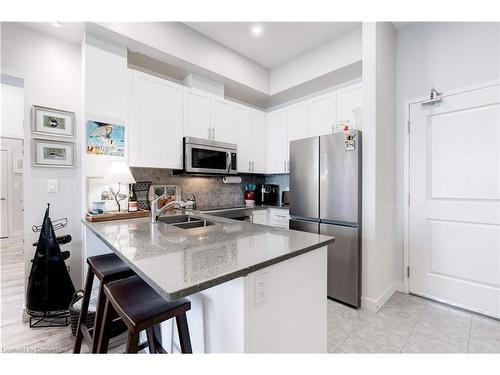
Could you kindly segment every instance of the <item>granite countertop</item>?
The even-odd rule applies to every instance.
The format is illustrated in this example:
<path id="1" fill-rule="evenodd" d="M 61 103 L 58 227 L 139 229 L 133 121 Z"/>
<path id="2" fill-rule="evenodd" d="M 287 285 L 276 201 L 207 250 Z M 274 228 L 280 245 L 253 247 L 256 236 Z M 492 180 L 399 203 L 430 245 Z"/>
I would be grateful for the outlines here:
<path id="1" fill-rule="evenodd" d="M 132 219 L 102 222 L 92 222 L 81 220 L 89 229 L 159 293 L 168 300 L 173 300 L 190 295 L 313 250 L 334 242 L 334 238 L 329 236 L 284 229 L 238 221 L 196 213 L 196 217 L 202 217 L 216 224 L 199 228 L 183 229 L 160 222 L 151 225 L 148 218 Z M 166 214 L 175 215 L 175 211 Z"/>

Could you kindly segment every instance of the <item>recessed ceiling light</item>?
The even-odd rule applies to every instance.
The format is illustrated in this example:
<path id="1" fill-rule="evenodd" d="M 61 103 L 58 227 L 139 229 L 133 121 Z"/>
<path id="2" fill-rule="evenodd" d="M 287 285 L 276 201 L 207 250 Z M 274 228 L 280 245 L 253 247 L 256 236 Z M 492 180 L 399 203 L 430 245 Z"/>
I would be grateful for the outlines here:
<path id="1" fill-rule="evenodd" d="M 56 21 L 52 23 L 52 26 L 55 27 L 60 28 L 62 26 L 62 22 L 58 21 Z"/>
<path id="2" fill-rule="evenodd" d="M 254 25 L 251 30 L 253 35 L 256 35 L 257 36 L 262 34 L 262 30 L 263 31 L 261 26 L 259 25 Z"/>

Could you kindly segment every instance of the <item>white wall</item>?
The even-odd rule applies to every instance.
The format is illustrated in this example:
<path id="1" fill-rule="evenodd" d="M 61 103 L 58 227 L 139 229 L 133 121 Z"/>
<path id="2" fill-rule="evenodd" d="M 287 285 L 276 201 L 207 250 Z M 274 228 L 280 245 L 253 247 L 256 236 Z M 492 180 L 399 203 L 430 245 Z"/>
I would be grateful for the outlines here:
<path id="1" fill-rule="evenodd" d="M 0 92 L 1 100 L 0 113 L 1 111 L 0 136 L 12 138 L 23 139 L 24 137 L 24 91 L 22 79 L 16 78 L 17 77 L 6 76 L 2 74 L 1 77 L 2 82 Z"/>
<path id="2" fill-rule="evenodd" d="M 270 78 L 270 90 L 269 94 L 272 95 L 326 74 L 361 60 L 362 54 L 362 48 L 361 27 L 355 27 L 328 41 L 297 56 L 286 62 L 271 69 Z"/>
<path id="3" fill-rule="evenodd" d="M 363 180 L 362 195 L 363 215 L 362 222 L 362 306 L 373 311 L 378 310 L 396 290 L 394 272 L 394 212 L 395 208 L 394 195 L 394 124 L 395 76 L 394 68 L 395 52 L 395 31 L 391 23 L 380 22 L 378 23 L 363 23 L 363 165 L 362 176 Z"/>
<path id="4" fill-rule="evenodd" d="M 269 70 L 249 59 L 222 45 L 181 23 L 175 22 L 153 22 L 145 23 L 137 22 L 135 23 L 100 23 L 101 26 L 148 46 L 155 48 L 160 51 L 184 61 L 195 65 L 222 76 L 241 83 L 255 90 L 269 94 Z"/>
<path id="5" fill-rule="evenodd" d="M 63 248 L 71 251 L 70 266 L 72 279 L 77 287 L 80 283 L 80 273 L 75 271 L 72 266 L 81 262 L 81 240 L 79 207 L 80 203 L 80 168 L 69 169 L 32 167 L 31 154 L 31 129 L 30 122 L 32 105 L 40 105 L 75 112 L 77 130 L 80 134 L 80 105 L 81 101 L 80 60 L 80 48 L 76 45 L 29 31 L 14 24 L 2 23 L 1 43 L 2 55 L 1 65 L 2 73 L 24 79 L 25 98 L 24 113 L 24 137 L 25 141 L 24 166 L 24 220 L 26 268 L 29 273 L 34 250 L 32 243 L 38 236 L 31 231 L 31 225 L 41 223 L 47 202 L 51 202 L 51 219 L 67 217 L 70 225 L 59 233 L 72 234 L 73 241 Z M 47 193 L 47 179 L 58 179 L 58 193 Z"/>
<path id="6" fill-rule="evenodd" d="M 395 270 L 397 279 L 403 281 L 403 205 L 405 201 L 403 189 L 403 159 L 404 153 L 403 142 L 406 125 L 404 121 L 404 101 L 428 96 L 432 87 L 444 92 L 455 89 L 500 79 L 500 23 L 417 23 L 405 26 L 397 30 L 396 49 L 396 126 L 395 133 L 396 155 L 396 253 Z"/>

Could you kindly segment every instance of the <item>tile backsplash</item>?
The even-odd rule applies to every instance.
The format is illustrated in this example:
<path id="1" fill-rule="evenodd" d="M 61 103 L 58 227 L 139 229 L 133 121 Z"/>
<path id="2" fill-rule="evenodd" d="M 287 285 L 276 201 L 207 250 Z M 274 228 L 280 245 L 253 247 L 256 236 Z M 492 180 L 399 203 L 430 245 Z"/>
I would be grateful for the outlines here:
<path id="1" fill-rule="evenodd" d="M 278 175 L 241 175 L 242 179 L 242 184 L 224 184 L 222 180 L 222 176 L 210 176 L 206 177 L 179 175 L 173 175 L 173 171 L 169 169 L 145 168 L 139 168 L 131 167 L 131 171 L 136 181 L 150 181 L 154 184 L 168 184 L 180 186 L 182 195 L 188 197 L 192 194 L 195 194 L 198 204 L 203 206 L 232 205 L 239 205 L 244 204 L 243 191 L 243 185 L 249 183 L 267 183 L 279 185 L 281 197 L 281 190 L 288 190 L 288 175 L 284 174 Z"/>

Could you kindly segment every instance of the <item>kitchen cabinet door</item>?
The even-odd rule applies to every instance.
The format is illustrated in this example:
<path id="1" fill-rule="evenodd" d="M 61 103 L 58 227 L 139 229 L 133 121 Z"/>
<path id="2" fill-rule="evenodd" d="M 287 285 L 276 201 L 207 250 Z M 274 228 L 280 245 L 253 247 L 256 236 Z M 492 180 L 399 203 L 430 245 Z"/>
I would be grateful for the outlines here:
<path id="1" fill-rule="evenodd" d="M 288 141 L 306 138 L 308 134 L 308 102 L 304 101 L 287 107 L 288 113 Z"/>
<path id="2" fill-rule="evenodd" d="M 288 157 L 287 159 L 288 140 L 287 117 L 287 108 L 283 108 L 268 113 L 267 118 L 267 173 L 287 173 L 287 165 Z"/>
<path id="3" fill-rule="evenodd" d="M 337 90 L 337 117 L 336 122 L 349 121 L 353 129 L 362 130 L 362 107 L 363 101 L 362 88 L 362 84 L 356 84 Z"/>
<path id="4" fill-rule="evenodd" d="M 266 173 L 267 169 L 267 162 L 266 157 L 267 153 L 266 120 L 266 114 L 263 112 L 255 110 L 252 110 L 251 115 L 251 130 L 250 134 L 251 138 L 252 158 L 252 171 L 256 173 Z"/>
<path id="5" fill-rule="evenodd" d="M 309 116 L 308 137 L 331 134 L 332 133 L 336 122 L 337 100 L 336 90 L 313 98 L 309 100 Z"/>
<path id="6" fill-rule="evenodd" d="M 251 109 L 248 107 L 236 105 L 234 115 L 235 140 L 237 145 L 238 154 L 237 167 L 238 172 L 243 173 L 251 172 L 252 149 L 251 140 Z"/>
<path id="7" fill-rule="evenodd" d="M 129 161 L 131 165 L 137 166 L 178 169 L 182 167 L 183 106 L 183 86 L 144 73 L 132 71 L 131 109 L 129 125 Z"/>
<path id="8" fill-rule="evenodd" d="M 202 138 L 206 139 L 211 137 L 211 129 L 210 125 L 211 121 L 210 116 L 210 102 L 211 98 L 210 94 L 202 91 L 190 88 L 184 88 L 184 136 L 188 136 Z"/>
<path id="9" fill-rule="evenodd" d="M 226 142 L 234 143 L 234 103 L 233 103 L 222 98 L 213 96 L 211 102 L 211 115 L 212 137 L 216 140 Z"/>

